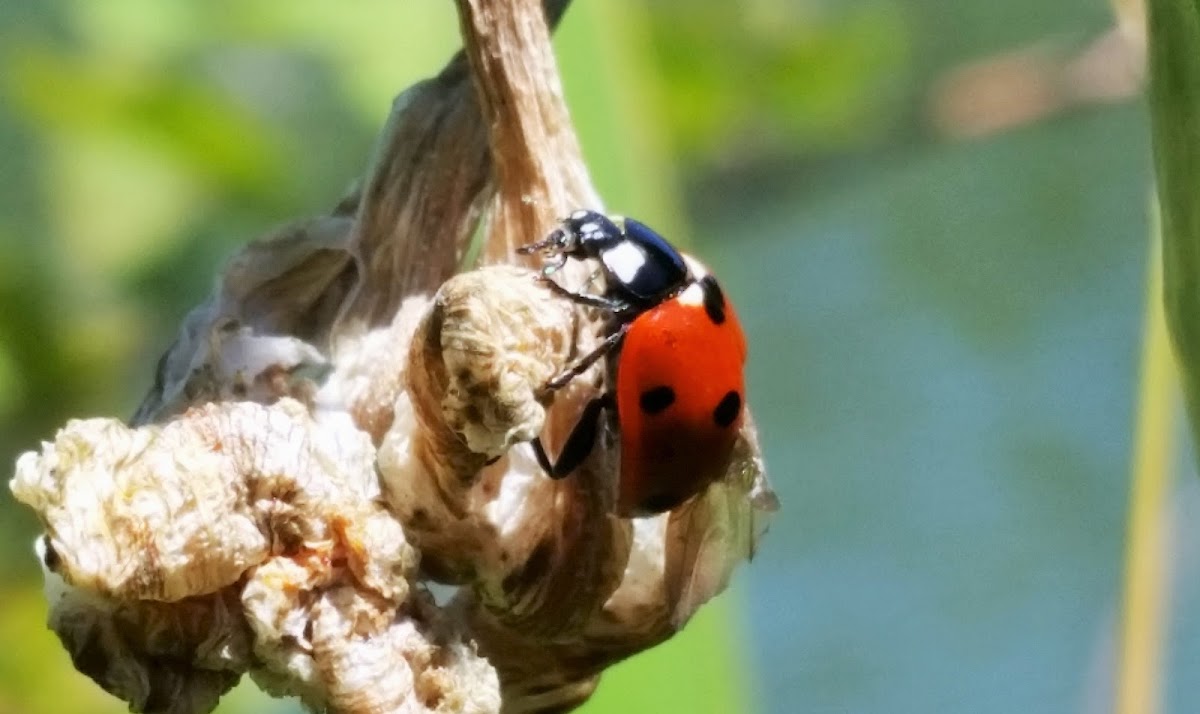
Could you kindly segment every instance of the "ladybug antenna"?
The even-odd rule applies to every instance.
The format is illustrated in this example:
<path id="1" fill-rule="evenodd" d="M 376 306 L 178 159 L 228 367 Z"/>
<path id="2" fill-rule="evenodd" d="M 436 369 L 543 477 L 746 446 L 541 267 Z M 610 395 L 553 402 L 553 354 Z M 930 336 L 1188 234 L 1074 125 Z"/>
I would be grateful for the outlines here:
<path id="1" fill-rule="evenodd" d="M 574 235 L 563 226 L 561 226 L 551 231 L 544 239 L 517 248 L 517 254 L 526 255 L 541 251 L 545 251 L 552 254 L 566 252 L 569 244 L 575 242 L 570 240 Z"/>

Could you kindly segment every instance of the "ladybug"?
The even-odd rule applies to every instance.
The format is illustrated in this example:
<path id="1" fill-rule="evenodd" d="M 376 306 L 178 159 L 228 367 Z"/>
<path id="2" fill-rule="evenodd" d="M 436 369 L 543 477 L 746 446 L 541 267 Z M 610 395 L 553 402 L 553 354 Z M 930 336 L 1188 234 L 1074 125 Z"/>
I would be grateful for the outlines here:
<path id="1" fill-rule="evenodd" d="M 552 478 L 562 478 L 573 472 L 593 448 L 602 413 L 615 411 L 621 450 L 617 512 L 623 515 L 649 515 L 673 509 L 724 476 L 743 420 L 746 343 L 739 322 L 715 278 L 696 261 L 683 255 L 654 230 L 632 218 L 610 217 L 590 210 L 576 211 L 544 239 L 518 250 L 524 254 L 540 252 L 548 258 L 540 276 L 553 291 L 575 302 L 601 310 L 608 316 L 601 345 L 546 383 L 549 391 L 560 389 L 602 357 L 608 357 L 610 391 L 588 402 L 556 461 L 550 462 L 539 437 L 531 441 L 540 467 Z M 599 261 L 606 286 L 601 294 L 570 291 L 548 278 L 572 259 Z"/>

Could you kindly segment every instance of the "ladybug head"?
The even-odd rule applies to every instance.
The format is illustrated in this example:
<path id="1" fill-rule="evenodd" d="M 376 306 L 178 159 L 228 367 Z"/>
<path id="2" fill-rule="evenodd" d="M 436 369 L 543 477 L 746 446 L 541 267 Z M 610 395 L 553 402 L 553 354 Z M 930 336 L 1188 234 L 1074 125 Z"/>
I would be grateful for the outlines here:
<path id="1" fill-rule="evenodd" d="M 589 210 L 579 210 L 574 212 L 543 240 L 518 249 L 518 253 L 525 254 L 542 251 L 551 256 L 562 256 L 582 259 L 599 257 L 601 252 L 619 243 L 624 237 L 622 229 L 610 218 L 600 213 Z"/>

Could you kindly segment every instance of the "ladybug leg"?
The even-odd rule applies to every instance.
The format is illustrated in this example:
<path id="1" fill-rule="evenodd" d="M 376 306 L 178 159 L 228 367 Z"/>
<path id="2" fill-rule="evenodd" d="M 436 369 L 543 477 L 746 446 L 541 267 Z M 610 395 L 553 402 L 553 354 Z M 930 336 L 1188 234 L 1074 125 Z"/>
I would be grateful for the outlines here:
<path id="1" fill-rule="evenodd" d="M 539 437 L 534 438 L 531 444 L 540 467 L 553 479 L 560 479 L 572 473 L 582 462 L 593 448 L 601 415 L 604 409 L 612 407 L 615 402 L 611 394 L 604 394 L 588 402 L 567 439 L 556 461 L 551 464 Z"/>
<path id="2" fill-rule="evenodd" d="M 566 263 L 569 256 L 565 253 L 559 253 L 552 259 L 546 261 L 541 269 L 539 274 L 541 278 L 545 279 L 562 268 Z"/>
<path id="3" fill-rule="evenodd" d="M 624 301 L 611 299 L 602 296 L 572 291 L 547 278 L 543 275 L 543 281 L 550 290 L 558 295 L 578 304 L 599 309 L 618 314 L 624 314 L 630 310 L 631 306 Z"/>
<path id="4" fill-rule="evenodd" d="M 621 342 L 629 328 L 629 323 L 623 323 L 611 334 L 604 339 L 596 348 L 552 378 L 544 385 L 547 391 L 555 391 L 563 387 L 590 367 L 598 360 L 614 349 Z"/>

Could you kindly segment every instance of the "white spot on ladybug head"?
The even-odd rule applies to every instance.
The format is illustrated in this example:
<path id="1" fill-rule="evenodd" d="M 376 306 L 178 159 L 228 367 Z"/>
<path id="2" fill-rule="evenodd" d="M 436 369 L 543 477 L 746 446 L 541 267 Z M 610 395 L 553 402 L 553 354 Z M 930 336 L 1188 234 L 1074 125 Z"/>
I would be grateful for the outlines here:
<path id="1" fill-rule="evenodd" d="M 588 222 L 581 225 L 579 229 L 579 232 L 584 235 L 595 233 L 599 231 L 599 226 L 594 222 Z"/>
<path id="2" fill-rule="evenodd" d="M 692 278 L 698 281 L 711 273 L 700 261 L 689 255 L 685 254 L 681 254 Z"/>
<path id="3" fill-rule="evenodd" d="M 569 219 L 580 220 L 588 216 L 591 211 L 581 209 L 577 210 L 570 214 Z"/>
<path id="4" fill-rule="evenodd" d="M 705 302 L 705 292 L 701 284 L 697 281 L 692 281 L 685 290 L 678 295 L 677 300 L 682 304 L 693 307 L 702 307 Z"/>
<path id="5" fill-rule="evenodd" d="M 621 282 L 632 283 L 638 272 L 646 265 L 646 256 L 640 247 L 629 241 L 621 241 L 604 252 L 603 261 L 605 265 Z"/>

